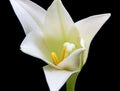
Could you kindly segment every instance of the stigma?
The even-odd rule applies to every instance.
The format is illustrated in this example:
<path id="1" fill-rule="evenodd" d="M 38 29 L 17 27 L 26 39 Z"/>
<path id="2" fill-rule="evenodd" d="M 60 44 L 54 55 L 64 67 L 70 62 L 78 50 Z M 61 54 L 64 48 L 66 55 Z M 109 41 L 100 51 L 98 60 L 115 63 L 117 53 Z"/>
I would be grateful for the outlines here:
<path id="1" fill-rule="evenodd" d="M 64 60 L 67 54 L 68 53 L 69 53 L 75 48 L 75 44 L 69 42 L 65 42 L 63 45 L 63 47 L 62 52 L 60 60 L 55 52 L 51 52 L 51 56 L 54 64 L 57 65 Z"/>

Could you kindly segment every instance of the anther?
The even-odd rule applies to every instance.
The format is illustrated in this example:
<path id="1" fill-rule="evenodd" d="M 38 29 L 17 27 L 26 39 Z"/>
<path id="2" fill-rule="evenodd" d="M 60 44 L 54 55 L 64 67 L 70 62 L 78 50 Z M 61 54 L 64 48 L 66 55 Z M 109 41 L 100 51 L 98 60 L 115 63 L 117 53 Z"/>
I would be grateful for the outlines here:
<path id="1" fill-rule="evenodd" d="M 54 64 L 56 65 L 60 62 L 55 52 L 53 52 L 51 53 L 52 59 Z"/>

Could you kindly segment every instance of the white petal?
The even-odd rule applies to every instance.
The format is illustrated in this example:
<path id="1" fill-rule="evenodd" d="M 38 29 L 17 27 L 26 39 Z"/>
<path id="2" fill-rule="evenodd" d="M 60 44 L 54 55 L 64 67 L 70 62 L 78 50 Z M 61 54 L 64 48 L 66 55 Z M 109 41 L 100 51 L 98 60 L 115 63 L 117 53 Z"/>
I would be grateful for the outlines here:
<path id="1" fill-rule="evenodd" d="M 72 26 L 69 32 L 68 37 L 68 41 L 75 44 L 75 46 L 77 49 L 82 47 L 80 43 L 81 41 L 81 37 L 78 30 L 75 25 L 74 23 L 74 26 Z"/>
<path id="2" fill-rule="evenodd" d="M 90 42 L 86 44 L 90 44 L 91 41 L 95 35 L 106 21 L 107 21 L 110 16 L 110 14 L 102 14 L 100 15 L 95 15 L 84 19 L 77 22 L 76 25 L 80 33 L 82 38 L 86 40 L 88 42 Z"/>
<path id="3" fill-rule="evenodd" d="M 15 12 L 23 27 L 26 34 L 29 33 L 29 32 L 34 30 L 34 31 L 38 30 L 38 31 L 40 30 L 38 29 L 43 27 L 43 23 L 45 18 L 46 12 L 43 8 L 40 7 L 36 4 L 29 0 L 10 0 L 12 6 Z"/>
<path id="4" fill-rule="evenodd" d="M 69 30 L 74 23 L 73 22 L 70 16 L 63 5 L 61 1 L 62 0 L 54 0 L 50 7 L 48 9 L 46 15 L 45 26 L 45 30 L 44 30 L 46 34 L 47 35 L 57 38 L 66 38 L 67 34 L 68 34 Z"/>
<path id="5" fill-rule="evenodd" d="M 51 55 L 49 53 L 49 49 L 47 49 L 47 46 L 44 40 L 44 36 L 39 34 L 40 33 L 36 33 L 35 31 L 33 31 L 28 34 L 27 35 L 23 41 L 21 45 L 21 50 L 25 53 L 30 55 L 41 59 L 47 63 L 48 64 L 54 66 L 50 59 L 51 59 Z"/>
<path id="6" fill-rule="evenodd" d="M 49 87 L 50 91 L 59 91 L 62 86 L 64 85 L 67 80 L 73 73 L 77 72 L 79 71 L 74 71 L 60 70 L 54 68 L 50 66 L 44 66 L 43 68 L 47 82 Z"/>
<path id="7" fill-rule="evenodd" d="M 87 56 L 90 44 L 95 35 L 106 21 L 108 20 L 111 14 L 101 14 L 99 15 L 95 15 L 84 19 L 79 21 L 76 23 L 75 24 L 79 31 L 81 36 L 85 41 L 86 46 L 85 44 L 87 50 L 86 51 L 85 56 L 84 54 L 85 58 L 84 61 L 86 61 Z"/>

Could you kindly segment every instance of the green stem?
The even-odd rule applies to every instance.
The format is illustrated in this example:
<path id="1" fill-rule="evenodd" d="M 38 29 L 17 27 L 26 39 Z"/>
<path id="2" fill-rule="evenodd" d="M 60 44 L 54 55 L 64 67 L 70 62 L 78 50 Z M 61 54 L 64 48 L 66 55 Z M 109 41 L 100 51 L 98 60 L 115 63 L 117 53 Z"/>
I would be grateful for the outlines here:
<path id="1" fill-rule="evenodd" d="M 75 73 L 68 79 L 68 80 L 66 84 L 66 87 L 67 91 L 75 91 L 75 86 L 76 82 L 79 72 Z"/>

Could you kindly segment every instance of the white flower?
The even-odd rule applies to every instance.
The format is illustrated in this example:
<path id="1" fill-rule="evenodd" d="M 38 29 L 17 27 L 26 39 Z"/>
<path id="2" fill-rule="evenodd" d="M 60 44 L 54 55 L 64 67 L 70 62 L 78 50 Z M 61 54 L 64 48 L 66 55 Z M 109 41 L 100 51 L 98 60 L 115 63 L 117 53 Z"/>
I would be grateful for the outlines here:
<path id="1" fill-rule="evenodd" d="M 104 14 L 92 16 L 79 21 L 75 23 L 73 21 L 61 2 L 61 0 L 54 0 L 50 7 L 49 7 L 47 11 L 42 8 L 31 1 L 29 0 L 10 0 L 11 3 L 15 12 L 23 27 L 25 32 L 26 36 L 21 45 L 21 50 L 25 53 L 41 59 L 48 64 L 47 66 L 43 67 L 43 68 L 50 91 L 58 91 L 72 74 L 79 72 L 85 63 L 87 59 L 90 44 L 93 38 L 98 31 L 101 27 L 108 19 L 110 16 L 110 14 Z"/>

